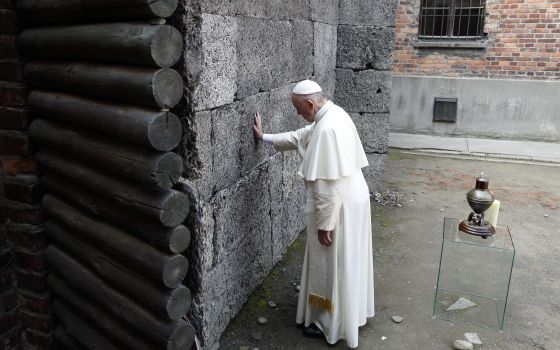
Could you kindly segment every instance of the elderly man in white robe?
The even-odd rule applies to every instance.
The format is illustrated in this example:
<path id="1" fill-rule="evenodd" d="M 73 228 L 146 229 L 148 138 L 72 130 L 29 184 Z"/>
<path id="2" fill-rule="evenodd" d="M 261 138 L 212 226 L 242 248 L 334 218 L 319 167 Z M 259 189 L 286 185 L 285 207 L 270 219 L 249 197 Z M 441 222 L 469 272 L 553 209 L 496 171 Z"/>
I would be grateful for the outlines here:
<path id="1" fill-rule="evenodd" d="M 343 109 L 324 97 L 321 87 L 313 81 L 305 80 L 295 85 L 292 94 L 292 102 L 297 111 L 310 125 L 295 131 L 276 134 L 263 134 L 260 112 L 256 112 L 253 127 L 255 138 L 269 144 L 279 151 L 297 150 L 303 159 L 297 174 L 304 179 L 307 190 L 305 212 L 307 228 L 307 242 L 302 271 L 296 322 L 304 327 L 303 335 L 313 337 L 324 337 L 330 345 L 344 338 L 350 348 L 358 347 L 358 329 L 367 322 L 367 318 L 374 316 L 374 296 L 371 219 L 369 191 L 361 170 L 368 165 L 367 159 L 353 121 Z"/>

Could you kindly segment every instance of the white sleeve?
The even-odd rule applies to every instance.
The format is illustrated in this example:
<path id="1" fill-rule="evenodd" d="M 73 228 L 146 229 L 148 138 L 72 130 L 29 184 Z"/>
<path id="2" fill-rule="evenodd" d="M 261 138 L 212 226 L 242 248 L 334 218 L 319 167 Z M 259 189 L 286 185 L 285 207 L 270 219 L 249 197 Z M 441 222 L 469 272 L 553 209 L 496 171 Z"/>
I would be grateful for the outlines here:
<path id="1" fill-rule="evenodd" d="M 263 134 L 263 142 L 269 144 L 273 144 L 273 134 Z"/>
<path id="2" fill-rule="evenodd" d="M 328 180 L 318 179 L 314 181 L 314 191 L 315 209 L 317 229 L 322 230 L 330 231 L 334 229 L 337 222 L 338 222 L 342 201 L 344 178 L 334 180 Z"/>
<path id="3" fill-rule="evenodd" d="M 307 139 L 308 135 L 312 128 L 312 124 L 305 127 L 295 131 L 276 134 L 272 134 L 273 145 L 276 150 L 279 151 L 296 150 L 301 147 L 300 143 Z"/>

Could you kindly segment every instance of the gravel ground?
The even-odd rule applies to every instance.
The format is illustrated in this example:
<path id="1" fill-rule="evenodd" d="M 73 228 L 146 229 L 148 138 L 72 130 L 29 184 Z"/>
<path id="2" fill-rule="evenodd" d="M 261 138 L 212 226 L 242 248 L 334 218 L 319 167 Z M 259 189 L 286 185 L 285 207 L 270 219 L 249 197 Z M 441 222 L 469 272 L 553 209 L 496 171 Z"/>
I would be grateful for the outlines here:
<path id="1" fill-rule="evenodd" d="M 392 151 L 388 167 L 386 190 L 372 195 L 376 314 L 360 331 L 360 349 L 452 349 L 453 340 L 465 339 L 464 332 L 476 332 L 482 341 L 483 345 L 475 345 L 474 349 L 501 349 L 505 350 L 542 349 L 553 350 L 560 349 L 560 255 L 558 251 L 560 240 L 560 167 L 553 167 L 414 155 Z M 470 210 L 465 199 L 465 193 L 474 186 L 474 178 L 482 171 L 489 177 L 491 190 L 501 202 L 499 224 L 509 226 L 516 250 L 504 330 L 500 332 L 432 318 L 432 306 L 439 262 L 444 217 L 465 218 Z M 249 299 L 240 313 L 231 323 L 220 341 L 221 349 L 345 349 L 347 344 L 343 341 L 329 347 L 323 339 L 305 339 L 294 323 L 300 273 L 306 237 L 303 232 L 266 280 Z M 404 318 L 400 324 L 391 319 L 394 315 Z M 266 317 L 266 323 L 260 325 L 258 317 Z M 488 261 L 481 261 L 479 265 L 483 268 Z"/>

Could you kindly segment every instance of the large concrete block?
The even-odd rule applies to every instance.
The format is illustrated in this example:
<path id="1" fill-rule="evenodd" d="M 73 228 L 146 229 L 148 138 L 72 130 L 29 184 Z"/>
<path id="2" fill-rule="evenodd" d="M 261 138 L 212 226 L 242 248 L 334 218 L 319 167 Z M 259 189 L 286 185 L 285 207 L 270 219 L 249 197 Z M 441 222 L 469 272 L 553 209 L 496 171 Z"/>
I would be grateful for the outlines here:
<path id="1" fill-rule="evenodd" d="M 365 113 L 361 114 L 357 113 L 351 113 L 350 115 L 355 124 L 361 139 L 364 150 L 368 153 L 386 153 L 388 148 L 388 139 L 390 128 L 390 115 L 387 113 L 381 113 L 377 114 Z"/>
<path id="2" fill-rule="evenodd" d="M 391 102 L 391 94 L 392 76 L 390 71 L 383 71 L 369 70 L 355 71 L 348 69 L 336 68 L 336 81 L 335 102 L 345 109 L 349 113 L 389 113 Z"/>
<path id="3" fill-rule="evenodd" d="M 273 182 L 272 177 L 277 177 L 277 174 L 271 172 L 271 190 L 273 220 L 272 235 L 273 259 L 274 265 L 280 260 L 286 250 L 305 226 L 304 218 L 305 190 L 304 180 L 297 175 L 297 171 L 301 162 L 301 158 L 297 152 L 284 152 L 280 161 L 274 168 L 279 172 L 280 184 L 279 188 L 272 187 L 278 183 L 278 179 Z"/>
<path id="4" fill-rule="evenodd" d="M 310 0 L 311 12 L 311 18 L 313 21 L 331 24 L 338 25 L 338 4 L 339 0 Z"/>
<path id="5" fill-rule="evenodd" d="M 310 79 L 315 81 L 322 87 L 324 95 L 329 99 L 334 100 L 334 98 L 336 87 L 336 75 L 335 70 L 331 70 L 331 71 L 324 74 L 315 76 Z"/>
<path id="6" fill-rule="evenodd" d="M 238 0 L 234 1 L 228 0 L 207 0 L 202 2 L 201 7 L 203 13 L 208 13 L 224 15 L 253 17 L 267 19 L 283 20 L 300 19 L 308 19 L 310 16 L 310 7 L 309 0 Z"/>
<path id="7" fill-rule="evenodd" d="M 212 132 L 212 111 L 204 111 L 200 112 L 196 112 L 192 119 L 191 128 L 195 137 L 194 143 L 198 157 L 199 163 L 198 173 L 200 177 L 198 179 L 194 179 L 193 182 L 198 192 L 201 199 L 205 201 L 209 198 L 213 190 L 213 160 L 214 152 Z"/>
<path id="8" fill-rule="evenodd" d="M 337 59 L 337 27 L 338 26 L 316 22 L 314 24 L 314 75 L 323 75 L 333 71 L 335 67 Z"/>
<path id="9" fill-rule="evenodd" d="M 391 70 L 393 63 L 393 56 L 395 36 L 395 29 L 387 27 L 359 26 L 340 25 L 338 28 L 338 48 L 336 62 L 336 66 L 340 68 L 363 69 Z"/>
<path id="10" fill-rule="evenodd" d="M 189 312 L 189 318 L 195 321 L 200 339 L 203 344 L 205 349 L 211 349 L 213 345 L 217 343 L 222 333 L 226 328 L 232 317 L 228 295 L 232 279 L 231 276 L 232 270 L 219 265 L 212 269 L 204 272 L 203 278 L 200 284 L 200 291 L 194 295 L 191 308 Z"/>
<path id="11" fill-rule="evenodd" d="M 339 24 L 362 25 L 389 26 L 395 26 L 396 20 L 396 11 L 398 0 L 340 0 L 339 7 Z"/>
<path id="12" fill-rule="evenodd" d="M 313 65 L 313 32 L 312 23 L 308 21 L 296 20 L 291 22 L 279 21 L 272 21 L 255 18 L 243 17 L 239 24 L 239 36 L 237 57 L 238 61 L 238 87 L 237 98 L 241 99 L 254 94 L 280 87 L 298 79 L 312 75 Z"/>
<path id="13" fill-rule="evenodd" d="M 214 257 L 213 261 L 214 265 L 222 263 L 231 253 L 240 249 L 251 252 L 251 259 L 263 259 L 270 262 L 272 257 L 271 238 L 270 199 L 269 186 L 268 163 L 264 163 L 233 185 L 217 193 L 213 199 L 214 233 Z"/>
<path id="14" fill-rule="evenodd" d="M 302 20 L 292 20 L 292 37 L 291 41 L 292 47 L 292 67 L 285 67 L 289 73 L 287 82 L 293 82 L 313 75 L 314 63 L 314 31 L 313 22 Z"/>
<path id="15" fill-rule="evenodd" d="M 200 110 L 209 109 L 229 103 L 233 102 L 237 88 L 237 82 L 236 84 L 238 61 L 237 57 L 238 27 L 238 20 L 234 17 L 227 17 L 207 14 L 203 14 L 201 27 L 202 49 L 202 70 L 200 74 L 199 81 L 194 90 L 194 101 L 196 110 Z"/>
<path id="16" fill-rule="evenodd" d="M 388 157 L 386 153 L 383 154 L 379 153 L 370 153 L 366 154 L 369 164 L 370 165 L 362 170 L 370 192 L 379 191 L 383 190 L 385 185 L 385 171 Z"/>
<path id="17" fill-rule="evenodd" d="M 254 113 L 258 110 L 266 110 L 267 94 L 259 94 L 238 102 L 211 111 L 212 125 L 212 138 L 211 147 L 212 157 L 211 174 L 212 192 L 214 193 L 223 189 L 238 181 L 243 176 L 252 170 L 254 166 L 263 162 L 269 156 L 270 151 L 255 140 L 251 129 Z"/>

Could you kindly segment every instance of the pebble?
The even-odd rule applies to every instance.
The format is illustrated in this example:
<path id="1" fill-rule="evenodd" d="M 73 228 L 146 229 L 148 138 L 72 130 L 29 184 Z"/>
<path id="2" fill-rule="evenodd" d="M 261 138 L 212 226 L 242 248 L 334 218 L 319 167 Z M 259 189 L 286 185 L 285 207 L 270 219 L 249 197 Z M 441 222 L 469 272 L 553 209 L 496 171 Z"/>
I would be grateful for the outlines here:
<path id="1" fill-rule="evenodd" d="M 547 218 L 550 216 L 548 214 L 544 214 L 544 217 Z"/>
<path id="2" fill-rule="evenodd" d="M 259 317 L 258 319 L 258 323 L 262 325 L 266 324 L 268 322 L 267 318 L 263 317 Z"/>
<path id="3" fill-rule="evenodd" d="M 446 311 L 452 311 L 463 310 L 472 307 L 476 306 L 477 304 L 465 298 L 461 297 L 457 300 L 457 301 L 446 309 Z"/>
<path id="4" fill-rule="evenodd" d="M 399 316 L 393 316 L 391 317 L 394 322 L 397 323 L 401 323 L 403 321 L 403 317 Z"/>
<path id="5" fill-rule="evenodd" d="M 297 285 L 296 288 L 297 291 L 300 291 L 300 287 L 301 289 L 300 285 Z"/>
<path id="6" fill-rule="evenodd" d="M 465 333 L 464 335 L 467 340 L 468 341 L 473 344 L 478 345 L 482 345 L 482 342 L 477 333 Z"/>
<path id="7" fill-rule="evenodd" d="M 455 340 L 453 343 L 453 348 L 457 350 L 473 350 L 473 344 L 467 341 L 463 340 Z"/>
<path id="8" fill-rule="evenodd" d="M 382 336 L 381 339 L 383 341 L 387 339 L 387 337 L 386 336 Z"/>
<path id="9" fill-rule="evenodd" d="M 256 341 L 260 341 L 262 338 L 262 333 L 258 332 L 255 332 L 251 333 L 251 338 Z"/>
<path id="10" fill-rule="evenodd" d="M 442 208 L 441 207 L 440 212 L 443 212 L 445 210 Z"/>
<path id="11" fill-rule="evenodd" d="M 378 203 L 384 206 L 387 205 L 400 206 L 399 204 L 403 201 L 405 194 L 394 191 L 388 190 L 386 190 L 382 192 L 375 192 L 371 193 L 371 197 Z"/>
<path id="12" fill-rule="evenodd" d="M 277 304 L 273 301 L 269 301 L 268 304 L 269 307 L 272 308 L 276 308 L 277 306 Z"/>

